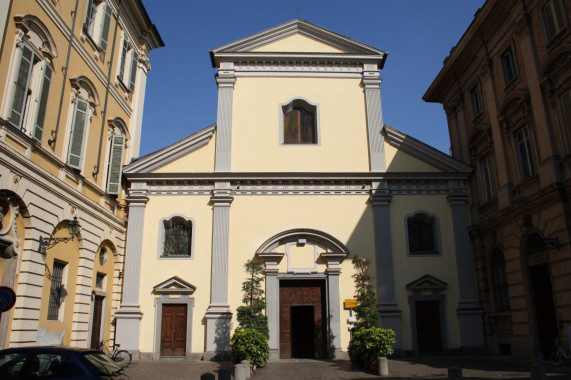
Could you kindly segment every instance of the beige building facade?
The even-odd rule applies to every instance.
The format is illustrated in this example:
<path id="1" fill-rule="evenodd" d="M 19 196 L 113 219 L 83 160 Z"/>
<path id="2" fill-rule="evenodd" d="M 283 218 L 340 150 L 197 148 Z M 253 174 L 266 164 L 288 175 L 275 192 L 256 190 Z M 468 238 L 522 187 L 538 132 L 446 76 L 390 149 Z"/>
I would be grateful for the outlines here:
<path id="1" fill-rule="evenodd" d="M 549 357 L 556 337 L 565 335 L 571 324 L 571 259 L 569 209 L 571 141 L 571 3 L 562 0 L 488 1 L 481 8 L 470 26 L 446 60 L 442 69 L 424 96 L 425 101 L 442 103 L 447 115 L 453 156 L 475 168 L 470 178 L 472 216 L 470 230 L 475 251 L 480 301 L 485 311 L 485 327 L 487 346 L 491 352 L 514 355 L 521 358 Z"/>
<path id="2" fill-rule="evenodd" d="M 113 313 L 120 303 L 125 245 L 125 205 L 121 166 L 138 156 L 146 80 L 149 69 L 149 51 L 164 45 L 140 0 L 79 0 L 75 1 L 19 0 L 4 2 L 0 8 L 2 39 L 0 66 L 0 283 L 15 290 L 17 296 L 15 307 L 2 314 L 0 322 L 0 348 L 37 344 L 62 344 L 67 346 L 98 347 L 100 341 L 114 339 Z M 76 222 L 82 226 L 79 234 L 71 239 L 67 226 Z"/>
<path id="3" fill-rule="evenodd" d="M 380 76 L 387 53 L 302 20 L 294 20 L 211 51 L 212 66 L 217 70 L 218 100 L 217 123 L 130 164 L 123 170 L 128 181 L 128 227 L 122 301 L 117 313 L 117 342 L 138 357 L 152 359 L 175 357 L 214 359 L 228 355 L 230 337 L 237 324 L 234 313 L 241 304 L 245 262 L 252 259 L 264 261 L 270 351 L 272 359 L 298 357 L 323 358 L 345 356 L 350 337 L 351 314 L 344 301 L 355 298 L 353 256 L 373 258 L 370 274 L 374 277 L 382 326 L 397 331 L 397 350 L 410 353 L 445 352 L 483 348 L 482 313 L 478 301 L 468 229 L 468 179 L 472 168 L 382 123 Z"/>

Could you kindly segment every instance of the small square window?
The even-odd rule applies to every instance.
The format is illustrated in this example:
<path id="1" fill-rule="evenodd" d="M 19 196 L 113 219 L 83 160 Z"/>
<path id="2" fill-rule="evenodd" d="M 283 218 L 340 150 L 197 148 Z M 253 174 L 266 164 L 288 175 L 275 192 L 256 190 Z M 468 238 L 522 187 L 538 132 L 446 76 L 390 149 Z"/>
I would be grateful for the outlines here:
<path id="1" fill-rule="evenodd" d="M 504 81 L 506 85 L 508 84 L 517 77 L 517 74 L 514 57 L 511 46 L 501 55 L 502 68 L 503 68 Z"/>
<path id="2" fill-rule="evenodd" d="M 104 286 L 105 274 L 99 273 L 97 273 L 96 277 L 95 288 L 99 289 L 103 289 Z"/>

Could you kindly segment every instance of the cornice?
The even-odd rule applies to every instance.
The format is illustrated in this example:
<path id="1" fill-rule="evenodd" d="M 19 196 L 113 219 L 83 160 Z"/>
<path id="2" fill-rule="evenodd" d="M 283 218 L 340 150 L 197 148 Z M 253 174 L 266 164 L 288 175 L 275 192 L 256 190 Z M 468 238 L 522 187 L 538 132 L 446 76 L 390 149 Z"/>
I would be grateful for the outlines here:
<path id="1" fill-rule="evenodd" d="M 24 178 L 34 186 L 41 188 L 52 195 L 56 199 L 68 203 L 80 210 L 84 214 L 89 215 L 93 218 L 106 225 L 112 223 L 115 229 L 120 230 L 124 228 L 124 221 L 109 211 L 103 206 L 98 203 L 93 201 L 72 186 L 61 180 L 32 162 L 29 158 L 14 150 L 3 142 L 0 142 L 0 165 L 6 168 Z"/>
<path id="2" fill-rule="evenodd" d="M 398 149 L 415 157 L 443 171 L 471 173 L 472 167 L 458 160 L 443 153 L 438 150 L 395 129 L 385 124 L 384 128 L 385 134 L 389 143 Z"/>
<path id="3" fill-rule="evenodd" d="M 453 195 L 464 188 L 462 184 L 466 178 L 455 175 L 450 177 L 434 176 L 427 176 L 423 173 L 400 173 L 395 176 L 373 177 L 368 173 L 356 174 L 344 177 L 336 173 L 316 173 L 312 175 L 294 176 L 287 173 L 269 173 L 265 176 L 259 174 L 233 173 L 232 178 L 211 172 L 209 176 L 165 179 L 135 179 L 130 176 L 131 185 L 130 194 L 137 194 L 143 192 L 147 195 L 196 196 L 212 196 L 215 192 L 220 191 L 216 186 L 222 182 L 225 186 L 223 196 L 292 195 L 351 195 L 372 196 L 374 200 L 378 200 L 377 188 L 379 183 L 383 183 L 383 189 L 384 199 L 396 195 Z"/>
<path id="4" fill-rule="evenodd" d="M 124 175 L 129 179 L 137 175 L 153 175 L 151 172 L 174 161 L 179 158 L 194 151 L 207 144 L 212 137 L 217 126 L 214 124 L 158 151 L 142 157 L 125 166 L 123 170 Z"/>

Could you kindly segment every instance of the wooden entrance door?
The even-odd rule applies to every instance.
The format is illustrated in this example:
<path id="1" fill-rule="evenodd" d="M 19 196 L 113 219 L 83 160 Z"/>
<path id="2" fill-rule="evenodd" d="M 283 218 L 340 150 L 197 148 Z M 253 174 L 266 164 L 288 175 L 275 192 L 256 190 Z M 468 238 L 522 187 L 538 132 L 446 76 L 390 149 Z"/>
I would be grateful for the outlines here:
<path id="1" fill-rule="evenodd" d="M 424 301 L 416 301 L 415 304 L 416 329 L 418 348 L 419 353 L 429 353 L 442 352 L 443 348 L 442 339 L 441 323 L 440 308 L 440 304 L 438 300 L 428 300 Z"/>
<path id="2" fill-rule="evenodd" d="M 186 340 L 187 318 L 187 304 L 163 304 L 162 309 L 161 338 L 161 356 L 184 356 L 186 352 Z"/>
<path id="3" fill-rule="evenodd" d="M 304 357 L 309 358 L 326 358 L 325 307 L 325 300 L 324 281 L 314 280 L 306 281 L 281 281 L 280 286 L 280 358 Z"/>
<path id="4" fill-rule="evenodd" d="M 103 304 L 105 297 L 96 295 L 94 300 L 93 311 L 93 315 L 91 335 L 91 348 L 95 349 L 99 349 L 100 340 L 101 334 L 101 328 Z"/>

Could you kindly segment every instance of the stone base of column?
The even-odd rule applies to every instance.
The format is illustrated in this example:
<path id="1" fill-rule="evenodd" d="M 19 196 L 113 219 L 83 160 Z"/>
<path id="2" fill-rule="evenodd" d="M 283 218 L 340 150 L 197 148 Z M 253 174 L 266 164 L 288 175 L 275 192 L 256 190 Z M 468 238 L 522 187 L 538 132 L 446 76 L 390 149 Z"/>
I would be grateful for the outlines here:
<path id="1" fill-rule="evenodd" d="M 141 320 L 143 315 L 138 305 L 121 305 L 119 309 L 115 312 L 116 323 L 115 334 L 115 344 L 120 344 L 122 350 L 127 350 L 132 354 L 133 359 L 138 360 L 140 357 L 139 341 Z"/>
<path id="2" fill-rule="evenodd" d="M 483 323 L 482 317 L 483 311 L 477 302 L 459 302 L 457 313 L 459 321 L 461 341 L 461 345 L 460 350 L 464 353 L 473 353 L 485 351 L 485 345 Z"/>
<path id="3" fill-rule="evenodd" d="M 382 328 L 387 329 L 392 329 L 396 334 L 396 342 L 394 346 L 395 350 L 402 348 L 401 339 L 401 320 L 402 312 L 396 304 L 383 304 L 378 306 L 378 308 L 380 315 L 380 323 Z"/>
<path id="4" fill-rule="evenodd" d="M 204 360 L 219 361 L 225 361 L 230 359 L 230 335 L 232 314 L 227 305 L 211 305 L 207 311 L 205 316 L 206 322 L 206 350 L 204 354 Z"/>
<path id="5" fill-rule="evenodd" d="M 279 351 L 278 349 L 274 349 L 270 348 L 269 353 L 269 361 L 274 362 L 278 361 L 280 359 L 279 356 Z"/>

